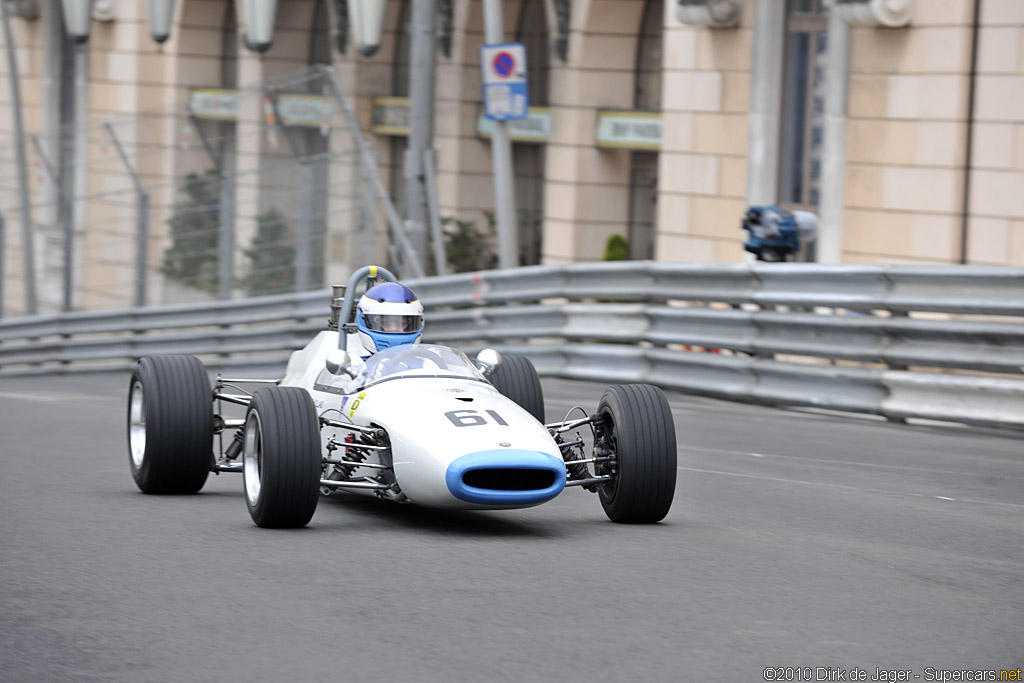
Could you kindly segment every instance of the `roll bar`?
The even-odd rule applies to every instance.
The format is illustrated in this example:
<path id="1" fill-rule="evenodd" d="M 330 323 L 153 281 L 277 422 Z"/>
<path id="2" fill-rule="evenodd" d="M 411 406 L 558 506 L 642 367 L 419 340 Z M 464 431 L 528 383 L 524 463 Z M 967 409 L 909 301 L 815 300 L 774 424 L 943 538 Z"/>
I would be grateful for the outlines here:
<path id="1" fill-rule="evenodd" d="M 352 274 L 346 287 L 345 294 L 339 319 L 338 330 L 339 335 L 338 346 L 340 350 L 347 351 L 347 337 L 349 332 L 357 329 L 356 323 L 349 322 L 355 305 L 356 288 L 362 279 L 382 279 L 388 282 L 399 282 L 394 274 L 385 268 L 370 264 L 359 269 Z"/>

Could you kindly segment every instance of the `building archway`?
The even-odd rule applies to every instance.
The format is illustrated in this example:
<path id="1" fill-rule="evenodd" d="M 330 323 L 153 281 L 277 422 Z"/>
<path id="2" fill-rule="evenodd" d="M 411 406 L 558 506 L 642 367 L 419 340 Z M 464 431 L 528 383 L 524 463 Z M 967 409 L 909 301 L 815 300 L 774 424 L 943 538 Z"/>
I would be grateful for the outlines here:
<path id="1" fill-rule="evenodd" d="M 518 261 L 520 265 L 533 265 L 541 263 L 544 208 L 545 167 L 545 149 L 543 144 L 518 142 L 513 145 L 513 170 L 516 194 L 519 252 Z M 527 57 L 529 107 L 542 107 L 548 105 L 548 80 L 551 48 L 544 0 L 522 0 L 514 39 L 525 46 Z"/>
<path id="2" fill-rule="evenodd" d="M 631 150 L 637 148 L 628 135 L 606 140 L 601 137 L 602 123 L 629 116 L 627 128 L 632 129 L 638 117 L 632 116 L 635 99 L 635 61 L 639 28 L 644 11 L 644 0 L 624 0 L 573 5 L 570 14 L 553 13 L 560 20 L 559 33 L 567 39 L 565 61 L 561 57 L 552 63 L 550 79 L 550 99 L 551 133 L 546 152 L 547 188 L 544 241 L 544 263 L 599 260 L 604 254 L 609 238 L 614 235 L 625 236 L 629 226 Z"/>
<path id="3" fill-rule="evenodd" d="M 633 151 L 631 155 L 630 173 L 628 238 L 631 259 L 654 259 L 654 239 L 657 213 L 658 155 L 657 151 Z M 646 0 L 640 24 L 637 45 L 635 68 L 634 99 L 633 105 L 636 110 L 648 112 L 661 112 L 662 32 L 664 12 L 664 0 Z"/>
<path id="4" fill-rule="evenodd" d="M 308 127 L 301 130 L 303 160 L 299 163 L 310 166 L 309 176 L 312 180 L 312 186 L 308 191 L 311 201 L 305 206 L 297 206 L 297 212 L 306 214 L 310 232 L 311 270 L 307 286 L 315 289 L 324 286 L 325 258 L 327 254 L 325 249 L 328 221 L 330 163 L 327 154 L 330 150 L 329 127 Z M 332 51 L 330 31 L 330 19 L 327 0 L 314 0 L 309 37 L 308 66 L 312 69 L 320 65 L 330 65 L 332 61 Z M 310 94 L 319 95 L 323 89 L 319 78 L 309 78 L 306 82 L 306 89 Z"/>
<path id="5" fill-rule="evenodd" d="M 221 241 L 224 234 L 233 235 L 238 226 L 236 220 L 236 173 L 238 166 L 237 115 L 240 37 L 234 0 L 207 2 L 186 1 L 181 4 L 177 23 L 172 27 L 170 46 L 173 57 L 167 70 L 176 93 L 177 108 L 184 119 L 173 118 L 171 134 L 173 141 L 172 177 L 177 180 L 166 190 L 164 198 L 153 198 L 164 208 L 153 227 L 158 236 L 165 230 L 164 251 L 150 261 L 162 264 L 161 299 L 164 303 L 192 301 L 201 296 L 229 298 L 234 285 L 234 259 L 222 270 L 221 250 L 232 256 L 236 238 L 230 244 Z"/>
<path id="6" fill-rule="evenodd" d="M 411 0 L 400 0 L 395 27 L 393 53 L 393 61 L 391 67 L 391 93 L 394 97 L 409 98 L 409 59 L 411 51 L 411 34 L 409 24 L 411 17 Z M 389 137 L 389 192 L 393 203 L 400 216 L 404 214 L 404 159 L 408 146 L 408 129 L 405 134 Z"/>

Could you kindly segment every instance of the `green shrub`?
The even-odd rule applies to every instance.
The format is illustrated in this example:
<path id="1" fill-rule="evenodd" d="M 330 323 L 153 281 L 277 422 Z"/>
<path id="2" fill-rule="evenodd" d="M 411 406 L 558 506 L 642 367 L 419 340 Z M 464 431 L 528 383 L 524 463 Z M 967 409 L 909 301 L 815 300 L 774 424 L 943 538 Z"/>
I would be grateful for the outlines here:
<path id="1" fill-rule="evenodd" d="M 271 209 L 257 216 L 257 229 L 250 248 L 245 250 L 244 254 L 249 260 L 248 274 L 243 278 L 242 283 L 250 296 L 292 292 L 295 284 L 295 247 L 293 241 L 288 234 L 288 226 L 283 216 L 275 209 Z"/>
<path id="2" fill-rule="evenodd" d="M 629 245 L 626 238 L 618 234 L 613 234 L 607 239 L 605 252 L 602 261 L 622 261 L 630 259 Z"/>
<path id="3" fill-rule="evenodd" d="M 201 174 L 191 173 L 186 176 L 183 187 L 184 199 L 175 205 L 172 216 L 169 220 L 171 244 L 164 253 L 161 271 L 164 275 L 184 284 L 214 294 L 218 289 L 218 252 L 220 176 L 212 170 Z"/>
<path id="4" fill-rule="evenodd" d="M 442 219 L 444 230 L 445 246 L 449 272 L 458 273 L 492 269 L 496 267 L 498 261 L 494 246 L 495 220 L 493 212 L 485 212 L 488 229 L 484 232 L 478 229 L 474 221 L 459 219 L 455 217 L 446 217 Z"/>

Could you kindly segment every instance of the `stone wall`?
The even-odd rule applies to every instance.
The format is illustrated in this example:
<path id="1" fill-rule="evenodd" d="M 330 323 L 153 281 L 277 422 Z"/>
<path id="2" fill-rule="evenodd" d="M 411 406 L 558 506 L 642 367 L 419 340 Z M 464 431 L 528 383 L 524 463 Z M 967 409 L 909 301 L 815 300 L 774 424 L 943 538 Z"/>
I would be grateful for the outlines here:
<path id="1" fill-rule="evenodd" d="M 660 157 L 656 259 L 670 261 L 741 261 L 743 236 L 738 224 L 745 210 L 751 58 L 754 10 L 752 0 L 745 1 L 738 28 L 717 29 L 680 23 L 674 16 L 672 2 L 666 4 L 663 58 L 664 66 L 662 90 L 663 137 Z"/>
<path id="2" fill-rule="evenodd" d="M 984 0 L 980 24 L 977 85 L 974 115 L 975 119 L 971 178 L 968 256 L 972 263 L 1024 265 L 1024 3 L 1014 0 Z"/>

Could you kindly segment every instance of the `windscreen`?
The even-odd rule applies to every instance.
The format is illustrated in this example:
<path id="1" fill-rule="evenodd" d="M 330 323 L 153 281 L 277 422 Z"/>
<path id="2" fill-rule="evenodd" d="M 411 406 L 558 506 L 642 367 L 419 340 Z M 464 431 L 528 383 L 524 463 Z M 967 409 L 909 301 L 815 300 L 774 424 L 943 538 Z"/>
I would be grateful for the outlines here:
<path id="1" fill-rule="evenodd" d="M 398 375 L 448 377 L 457 377 L 484 381 L 484 376 L 463 352 L 448 347 L 425 344 L 404 345 L 382 350 L 366 359 L 366 371 L 362 378 L 364 386 Z"/>

